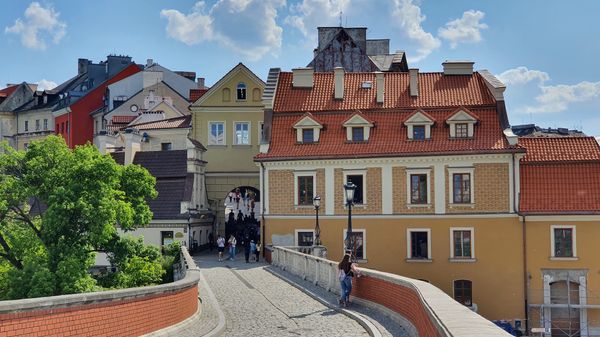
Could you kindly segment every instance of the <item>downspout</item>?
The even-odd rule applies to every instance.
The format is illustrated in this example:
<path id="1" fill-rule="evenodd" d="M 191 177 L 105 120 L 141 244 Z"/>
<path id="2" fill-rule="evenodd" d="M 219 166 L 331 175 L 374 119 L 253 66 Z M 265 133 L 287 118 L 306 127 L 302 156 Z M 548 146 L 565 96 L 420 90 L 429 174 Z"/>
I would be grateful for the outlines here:
<path id="1" fill-rule="evenodd" d="M 265 220 L 265 216 L 264 216 L 266 208 L 265 207 L 265 195 L 267 195 L 263 192 L 265 191 L 264 186 L 265 170 L 264 163 L 260 161 L 261 171 L 261 201 L 261 213 L 262 231 L 261 238 L 262 243 L 261 245 L 263 258 L 265 254 L 266 238 L 265 239 L 266 232 L 265 227 L 266 223 Z"/>
<path id="2" fill-rule="evenodd" d="M 522 237 L 523 259 L 523 275 L 524 297 L 525 328 L 525 331 L 529 331 L 528 298 L 528 279 L 527 252 L 527 247 L 526 224 L 526 217 L 523 213 L 522 218 Z M 520 216 L 520 209 L 518 208 L 516 188 L 516 160 L 514 152 L 512 155 L 513 173 L 513 207 Z M 520 200 L 520 194 L 519 197 Z"/>

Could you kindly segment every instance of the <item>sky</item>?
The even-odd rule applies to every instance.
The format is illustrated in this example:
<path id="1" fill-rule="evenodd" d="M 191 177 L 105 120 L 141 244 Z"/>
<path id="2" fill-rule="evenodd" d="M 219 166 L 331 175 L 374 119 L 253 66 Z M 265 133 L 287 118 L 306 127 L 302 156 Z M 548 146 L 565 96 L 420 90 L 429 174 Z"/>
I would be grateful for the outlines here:
<path id="1" fill-rule="evenodd" d="M 441 71 L 444 60 L 473 60 L 477 69 L 488 69 L 507 85 L 505 96 L 511 125 L 534 123 L 543 127 L 563 127 L 582 130 L 589 135 L 600 136 L 600 67 L 597 62 L 600 57 L 600 25 L 595 23 L 600 12 L 600 1 L 592 0 L 569 1 L 553 0 L 319 0 L 163 0 L 44 1 L 0 0 L 0 89 L 8 83 L 33 82 L 47 89 L 76 75 L 78 58 L 87 58 L 97 62 L 105 59 L 108 54 L 123 54 L 132 56 L 135 62 L 144 64 L 150 58 L 169 69 L 195 71 L 198 77 L 205 77 L 207 85 L 212 85 L 240 61 L 265 80 L 270 67 L 279 67 L 285 70 L 305 66 L 311 61 L 313 49 L 317 46 L 316 26 L 325 26 L 368 27 L 367 38 L 390 38 L 390 50 L 405 50 L 410 67 L 426 71 Z"/>

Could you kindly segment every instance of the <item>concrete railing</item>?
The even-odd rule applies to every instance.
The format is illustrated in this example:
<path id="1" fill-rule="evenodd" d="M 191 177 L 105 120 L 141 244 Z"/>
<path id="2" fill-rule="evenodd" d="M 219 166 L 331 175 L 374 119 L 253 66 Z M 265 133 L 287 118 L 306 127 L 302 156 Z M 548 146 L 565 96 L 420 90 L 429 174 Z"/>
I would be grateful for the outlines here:
<path id="1" fill-rule="evenodd" d="M 383 311 L 399 323 L 414 337 L 506 337 L 511 336 L 491 322 L 455 301 L 438 288 L 426 282 L 369 269 L 359 268 L 363 276 L 359 278 L 354 278 L 354 284 L 352 292 L 352 301 Z M 273 265 L 289 272 L 337 294 L 340 293 L 337 262 L 301 253 L 291 249 L 280 247 L 272 247 L 271 257 Z"/>
<path id="2" fill-rule="evenodd" d="M 182 260 L 186 265 L 183 279 L 170 283 L 153 286 L 123 289 L 108 291 L 6 301 L 0 301 L 0 336 L 34 335 L 53 336 L 78 335 L 93 336 L 137 336 L 165 328 L 178 323 L 194 315 L 198 309 L 198 284 L 200 273 L 186 249 L 182 247 Z"/>

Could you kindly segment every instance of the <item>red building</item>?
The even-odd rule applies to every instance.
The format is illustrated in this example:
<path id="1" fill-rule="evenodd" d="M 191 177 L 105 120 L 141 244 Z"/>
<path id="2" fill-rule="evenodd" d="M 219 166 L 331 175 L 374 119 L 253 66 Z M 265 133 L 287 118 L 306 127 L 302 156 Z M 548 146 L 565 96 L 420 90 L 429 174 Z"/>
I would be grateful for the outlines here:
<path id="1" fill-rule="evenodd" d="M 55 133 L 60 135 L 66 140 L 68 147 L 73 148 L 78 145 L 82 145 L 93 141 L 93 119 L 89 114 L 104 107 L 105 103 L 103 99 L 108 85 L 121 80 L 134 74 L 142 70 L 137 64 L 131 64 L 115 75 L 104 82 L 71 105 L 59 111 L 55 115 L 54 121 L 55 125 Z"/>

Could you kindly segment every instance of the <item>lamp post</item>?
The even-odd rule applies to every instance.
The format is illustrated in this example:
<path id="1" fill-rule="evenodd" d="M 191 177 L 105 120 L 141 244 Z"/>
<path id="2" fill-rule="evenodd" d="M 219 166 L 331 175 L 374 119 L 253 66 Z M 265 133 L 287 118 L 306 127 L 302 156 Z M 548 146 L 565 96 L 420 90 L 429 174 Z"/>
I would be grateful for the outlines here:
<path id="1" fill-rule="evenodd" d="M 321 246 L 320 237 L 319 217 L 319 212 L 321 197 L 318 195 L 314 197 L 313 202 L 314 207 L 316 214 L 315 235 L 313 246 Z"/>
<path id="2" fill-rule="evenodd" d="M 348 225 L 346 237 L 345 241 L 346 245 L 346 250 L 352 250 L 351 244 L 352 224 L 352 207 L 356 186 L 350 181 L 343 185 L 344 189 L 346 198 L 346 205 L 348 208 Z"/>

